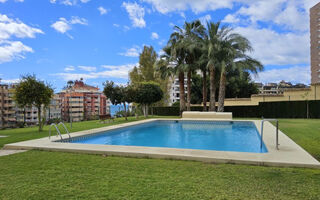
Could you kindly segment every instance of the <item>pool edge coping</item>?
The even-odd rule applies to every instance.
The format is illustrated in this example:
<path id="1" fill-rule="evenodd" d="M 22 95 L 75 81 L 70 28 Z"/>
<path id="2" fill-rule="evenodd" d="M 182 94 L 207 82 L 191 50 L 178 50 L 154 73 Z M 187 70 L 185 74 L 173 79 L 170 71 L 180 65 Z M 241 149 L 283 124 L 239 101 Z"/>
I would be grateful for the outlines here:
<path id="1" fill-rule="evenodd" d="M 280 150 L 275 150 L 275 127 L 270 123 L 266 121 L 264 131 L 264 142 L 268 151 L 267 153 L 251 153 L 241 152 L 219 151 L 206 150 L 184 149 L 173 148 L 153 147 L 132 146 L 110 145 L 100 145 L 69 143 L 62 143 L 54 142 L 61 139 L 56 139 L 49 141 L 48 137 L 9 144 L 4 145 L 4 149 L 29 150 L 33 149 L 38 150 L 42 150 L 68 152 L 92 154 L 102 154 L 118 156 L 140 157 L 157 158 L 200 161 L 214 163 L 223 163 L 244 164 L 270 166 L 287 167 L 297 167 L 320 168 L 320 162 L 313 158 L 310 154 L 279 130 L 279 136 Z M 249 121 L 254 123 L 260 135 L 260 130 L 261 120 L 238 120 L 216 119 L 195 119 L 153 118 L 155 119 L 150 119 L 109 126 L 71 133 L 71 137 L 80 137 L 85 135 L 117 129 L 161 120 L 166 121 L 170 120 L 189 121 Z M 64 133 L 63 138 L 67 139 L 68 135 Z"/>

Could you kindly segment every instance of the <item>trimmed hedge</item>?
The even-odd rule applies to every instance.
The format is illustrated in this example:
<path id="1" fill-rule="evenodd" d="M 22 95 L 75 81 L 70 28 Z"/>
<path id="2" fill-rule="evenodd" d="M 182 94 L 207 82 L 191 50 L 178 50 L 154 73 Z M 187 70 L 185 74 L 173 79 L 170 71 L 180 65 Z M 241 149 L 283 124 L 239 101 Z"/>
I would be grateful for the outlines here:
<path id="1" fill-rule="evenodd" d="M 248 118 L 246 117 L 257 118 L 262 118 L 260 117 L 269 118 L 307 118 L 307 107 L 309 111 L 309 118 L 320 118 L 320 100 L 314 101 L 302 101 L 270 102 L 260 102 L 258 106 L 225 106 L 225 112 L 232 112 L 234 117 L 241 117 Z M 179 107 L 153 107 L 153 114 L 161 116 L 179 116 Z M 198 106 L 196 107 L 191 107 L 191 111 L 202 111 L 204 107 Z"/>

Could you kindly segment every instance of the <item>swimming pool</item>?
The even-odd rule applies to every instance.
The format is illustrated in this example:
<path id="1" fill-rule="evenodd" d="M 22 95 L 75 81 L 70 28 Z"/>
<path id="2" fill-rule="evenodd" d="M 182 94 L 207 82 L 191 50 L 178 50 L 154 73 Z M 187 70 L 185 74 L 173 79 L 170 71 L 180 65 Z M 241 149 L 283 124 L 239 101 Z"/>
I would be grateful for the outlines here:
<path id="1" fill-rule="evenodd" d="M 157 147 L 204 150 L 227 151 L 258 153 L 266 153 L 268 151 L 265 145 L 260 148 L 260 136 L 253 122 L 245 121 L 246 122 L 234 121 L 191 121 L 161 120 L 127 127 L 79 137 L 72 138 L 71 143 L 94 144 L 115 145 L 134 146 Z"/>

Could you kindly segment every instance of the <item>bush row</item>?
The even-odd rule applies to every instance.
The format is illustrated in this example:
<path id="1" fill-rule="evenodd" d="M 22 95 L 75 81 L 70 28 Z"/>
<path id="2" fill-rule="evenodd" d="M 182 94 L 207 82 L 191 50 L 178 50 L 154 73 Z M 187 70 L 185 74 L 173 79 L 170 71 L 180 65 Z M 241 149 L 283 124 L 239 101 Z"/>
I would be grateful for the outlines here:
<path id="1" fill-rule="evenodd" d="M 247 118 L 245 117 L 262 118 L 260 117 L 269 118 L 308 118 L 306 117 L 313 118 L 320 118 L 320 100 L 316 101 L 303 101 L 269 102 L 260 102 L 258 106 L 225 106 L 225 112 L 232 112 L 234 117 L 242 117 Z M 152 113 L 150 109 L 150 114 L 162 116 L 179 116 L 179 107 L 152 107 Z M 198 106 L 196 107 L 191 107 L 191 111 L 202 111 L 203 107 Z"/>

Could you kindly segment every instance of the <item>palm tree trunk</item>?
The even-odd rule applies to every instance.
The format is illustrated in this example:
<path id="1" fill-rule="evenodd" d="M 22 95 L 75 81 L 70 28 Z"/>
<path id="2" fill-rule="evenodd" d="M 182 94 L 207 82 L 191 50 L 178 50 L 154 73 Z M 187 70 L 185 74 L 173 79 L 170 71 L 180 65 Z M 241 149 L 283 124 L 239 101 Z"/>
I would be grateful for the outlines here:
<path id="1" fill-rule="evenodd" d="M 226 73 L 225 68 L 226 67 L 222 66 L 221 76 L 220 80 L 219 95 L 218 108 L 218 112 L 224 112 L 224 101 L 225 97 L 226 81 Z"/>
<path id="2" fill-rule="evenodd" d="M 202 83 L 203 85 L 202 89 L 203 97 L 203 111 L 207 111 L 207 72 L 205 68 L 203 71 L 202 69 L 203 77 Z"/>
<path id="3" fill-rule="evenodd" d="M 209 109 L 210 111 L 214 111 L 216 110 L 215 107 L 216 102 L 215 97 L 216 90 L 215 81 L 215 71 L 214 66 L 211 66 L 209 70 L 210 72 L 210 104 Z"/>
<path id="4" fill-rule="evenodd" d="M 184 72 L 179 72 L 179 82 L 180 98 L 180 116 L 182 116 L 182 113 L 185 109 L 185 96 L 184 81 Z"/>
<path id="5" fill-rule="evenodd" d="M 191 110 L 190 106 L 191 102 L 191 71 L 189 70 L 187 74 L 187 111 L 190 111 Z"/>

